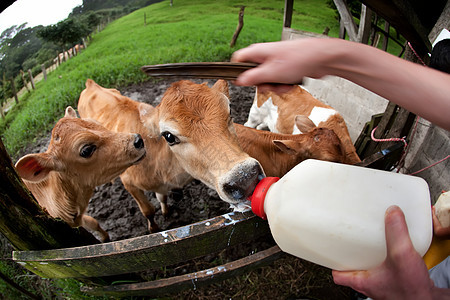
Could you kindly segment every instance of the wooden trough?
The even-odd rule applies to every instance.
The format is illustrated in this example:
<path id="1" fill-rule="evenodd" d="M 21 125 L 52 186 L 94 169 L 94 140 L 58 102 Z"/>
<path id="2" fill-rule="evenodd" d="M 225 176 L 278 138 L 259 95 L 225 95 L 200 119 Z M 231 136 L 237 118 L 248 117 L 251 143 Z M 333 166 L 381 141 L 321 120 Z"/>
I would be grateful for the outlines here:
<path id="1" fill-rule="evenodd" d="M 73 229 L 63 222 L 52 218 L 42 211 L 15 171 L 11 161 L 2 143 L 0 143 L 1 176 L 0 195 L 0 229 L 16 249 L 13 253 L 13 260 L 32 272 L 44 278 L 75 278 L 86 284 L 81 289 L 88 294 L 120 297 L 125 296 L 147 296 L 156 297 L 177 293 L 183 290 L 192 289 L 232 277 L 272 262 L 284 255 L 276 245 L 248 256 L 200 271 L 168 278 L 150 281 L 145 280 L 139 273 L 171 266 L 225 250 L 237 245 L 250 242 L 262 237 L 272 239 L 267 222 L 257 217 L 250 211 L 242 213 L 235 212 L 226 214 L 185 226 L 143 236 L 102 244 L 83 228 Z M 358 140 L 366 158 L 359 166 L 389 169 L 403 149 L 403 143 L 390 144 L 380 150 L 367 140 L 368 129 L 364 129 Z M 239 73 L 254 65 L 241 65 L 237 68 L 228 64 L 213 64 L 215 71 L 210 74 L 211 69 L 207 68 L 209 79 L 226 69 L 227 77 L 235 78 Z M 393 131 L 391 124 L 395 124 L 395 116 L 389 116 L 390 122 L 382 121 L 388 117 L 375 117 L 377 124 L 385 130 Z M 155 68 L 144 67 L 149 73 L 155 72 Z M 365 128 L 372 128 L 373 124 L 368 123 Z M 196 77 L 206 76 L 197 73 Z"/>
<path id="2" fill-rule="evenodd" d="M 230 263 L 189 274 L 154 281 L 115 285 L 108 285 L 113 281 L 130 280 L 129 276 L 123 277 L 112 275 L 121 275 L 156 269 L 191 260 L 208 254 L 215 253 L 253 239 L 269 234 L 267 223 L 256 217 L 250 212 L 243 213 L 231 213 L 185 226 L 161 232 L 108 243 L 68 248 L 34 251 L 16 251 L 12 254 L 14 260 L 32 272 L 44 278 L 75 278 L 91 285 L 83 287 L 83 291 L 96 295 L 122 296 L 141 295 L 156 297 L 190 288 L 194 288 L 213 281 L 226 279 L 256 267 L 272 261 L 281 255 L 280 249 L 276 246 Z M 138 275 L 131 277 L 132 281 L 140 279 Z"/>

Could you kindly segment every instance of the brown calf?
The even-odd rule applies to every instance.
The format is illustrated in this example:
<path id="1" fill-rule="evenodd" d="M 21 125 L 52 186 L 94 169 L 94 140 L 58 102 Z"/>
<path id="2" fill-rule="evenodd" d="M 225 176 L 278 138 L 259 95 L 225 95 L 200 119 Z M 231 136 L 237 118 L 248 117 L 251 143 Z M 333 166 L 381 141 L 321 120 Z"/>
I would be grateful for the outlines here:
<path id="1" fill-rule="evenodd" d="M 93 120 L 78 119 L 73 108 L 68 107 L 64 117 L 58 121 L 53 129 L 50 143 L 47 151 L 43 153 L 26 155 L 17 162 L 15 167 L 26 185 L 39 203 L 51 216 L 62 219 L 73 227 L 83 226 L 99 233 L 102 241 L 109 241 L 109 235 L 102 229 L 94 218 L 84 214 L 95 187 L 108 182 L 112 180 L 129 167 L 137 163 L 145 157 L 145 151 L 143 141 L 139 134 L 124 133 L 118 134 L 108 130 Z"/>
<path id="2" fill-rule="evenodd" d="M 287 134 L 292 134 L 301 133 L 295 123 L 295 117 L 299 115 L 308 117 L 316 126 L 331 129 L 335 132 L 341 141 L 345 150 L 346 162 L 350 164 L 356 163 L 360 161 L 350 137 L 347 127 L 343 118 L 336 110 L 318 100 L 305 90 L 298 86 L 294 86 L 289 92 L 279 95 L 273 92 L 266 92 L 262 93 L 257 90 L 255 95 L 255 99 L 250 111 L 248 120 L 244 125 L 255 128 L 260 129 L 268 127 L 270 131 Z"/>
<path id="3" fill-rule="evenodd" d="M 236 124 L 235 126 L 241 148 L 252 157 L 258 160 L 261 164 L 267 176 L 281 177 L 300 162 L 307 159 L 317 159 L 344 163 L 345 159 L 344 149 L 341 142 L 333 130 L 322 128 L 310 127 L 308 131 L 305 127 L 301 128 L 307 133 L 294 135 L 286 134 L 282 134 L 259 130 Z"/>
<path id="4" fill-rule="evenodd" d="M 78 104 L 78 110 L 81 117 L 95 119 L 107 128 L 116 132 L 137 132 L 142 136 L 147 154 L 140 164 L 131 167 L 120 175 L 121 180 L 124 186 L 130 193 L 136 201 L 142 213 L 148 219 L 148 227 L 150 232 L 156 232 L 160 230 L 154 220 L 155 208 L 147 198 L 144 192 L 148 190 L 154 191 L 160 204 L 163 215 L 168 215 L 167 196 L 172 189 L 181 188 L 193 179 L 180 165 L 164 139 L 157 137 L 153 137 L 149 130 L 143 124 L 142 116 L 155 109 L 151 105 L 134 101 L 127 97 L 120 94 L 119 90 L 103 88 L 89 78 L 86 82 L 86 89 L 82 91 Z"/>
<path id="5" fill-rule="evenodd" d="M 197 84 L 185 80 L 174 83 L 165 93 L 163 99 L 154 112 L 144 123 L 156 134 L 163 136 L 184 169 L 193 176 L 217 191 L 221 199 L 236 207 L 248 202 L 247 197 L 252 194 L 255 187 L 264 174 L 258 161 L 251 157 L 240 148 L 233 123 L 230 116 L 229 95 L 228 85 L 226 81 L 218 80 L 211 89 L 205 84 Z"/>
<path id="6" fill-rule="evenodd" d="M 94 118 L 111 130 L 127 132 L 134 129 L 144 137 L 147 152 L 147 156 L 142 163 L 127 170 L 121 177 L 124 185 L 138 202 L 144 215 L 153 223 L 154 207 L 146 200 L 143 190 L 152 190 L 162 195 L 158 198 L 162 204 L 164 213 L 164 199 L 170 189 L 182 187 L 194 177 L 216 190 L 221 198 L 233 206 L 240 206 L 252 192 L 263 172 L 258 162 L 240 149 L 229 113 L 228 84 L 220 79 L 211 89 L 205 84 L 198 84 L 188 81 L 175 82 L 166 92 L 160 104 L 156 107 L 134 101 L 122 95 L 116 90 L 103 88 L 91 80 L 88 80 L 79 100 L 78 109 L 81 116 Z"/>

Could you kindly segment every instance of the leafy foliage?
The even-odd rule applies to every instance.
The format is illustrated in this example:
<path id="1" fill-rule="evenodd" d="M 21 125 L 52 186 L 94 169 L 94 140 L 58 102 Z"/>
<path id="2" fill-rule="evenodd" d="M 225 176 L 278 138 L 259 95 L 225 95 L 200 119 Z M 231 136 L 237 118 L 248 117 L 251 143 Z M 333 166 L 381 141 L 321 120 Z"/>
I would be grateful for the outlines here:
<path id="1" fill-rule="evenodd" d="M 67 45 L 72 45 L 80 41 L 82 37 L 89 35 L 89 30 L 87 25 L 77 20 L 71 19 L 67 19 L 57 23 L 56 25 L 51 25 L 44 28 L 38 31 L 37 35 L 47 41 L 52 42 L 58 45 L 63 49 Z"/>
<path id="2" fill-rule="evenodd" d="M 33 57 L 33 55 L 39 51 L 44 43 L 36 36 L 36 32 L 43 26 L 31 28 L 23 28 L 25 24 L 18 27 L 13 26 L 5 31 L 2 35 L 0 42 L 0 55 L 1 59 L 0 64 L 0 71 L 5 74 L 7 78 L 16 76 L 22 68 L 23 62 Z"/>

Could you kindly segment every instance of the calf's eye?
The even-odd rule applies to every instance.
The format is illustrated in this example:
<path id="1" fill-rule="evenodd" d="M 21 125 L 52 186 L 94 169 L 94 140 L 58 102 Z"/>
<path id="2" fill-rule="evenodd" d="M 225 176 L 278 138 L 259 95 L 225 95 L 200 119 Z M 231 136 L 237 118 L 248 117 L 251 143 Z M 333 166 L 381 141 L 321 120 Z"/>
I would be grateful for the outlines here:
<path id="1" fill-rule="evenodd" d="M 92 156 L 92 155 L 95 151 L 96 150 L 96 146 L 92 144 L 88 144 L 83 146 L 80 151 L 80 156 L 84 158 L 88 158 Z"/>
<path id="2" fill-rule="evenodd" d="M 167 131 L 165 131 L 160 134 L 165 138 L 165 139 L 169 145 L 170 146 L 172 146 L 180 143 L 180 141 L 176 136 L 171 133 Z"/>

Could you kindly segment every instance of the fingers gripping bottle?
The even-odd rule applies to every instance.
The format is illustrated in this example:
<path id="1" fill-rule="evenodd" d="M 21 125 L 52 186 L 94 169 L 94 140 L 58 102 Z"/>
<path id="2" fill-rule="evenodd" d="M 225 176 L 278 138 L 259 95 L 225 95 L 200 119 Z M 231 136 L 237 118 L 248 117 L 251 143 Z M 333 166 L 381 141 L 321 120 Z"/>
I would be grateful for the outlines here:
<path id="1" fill-rule="evenodd" d="M 386 248 L 384 218 L 387 208 L 393 205 L 399 206 L 404 212 L 411 239 L 416 250 L 423 256 L 427 250 L 432 240 L 432 221 L 430 197 L 427 183 L 422 178 L 372 169 L 317 160 L 306 160 L 295 167 L 281 178 L 267 177 L 259 182 L 251 198 L 253 212 L 268 221 L 271 232 L 276 242 L 283 251 L 326 267 L 337 270 L 366 270 L 381 264 L 386 257 Z"/>

